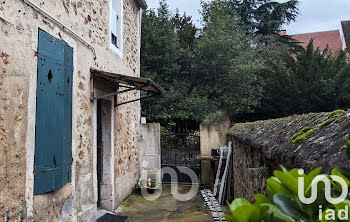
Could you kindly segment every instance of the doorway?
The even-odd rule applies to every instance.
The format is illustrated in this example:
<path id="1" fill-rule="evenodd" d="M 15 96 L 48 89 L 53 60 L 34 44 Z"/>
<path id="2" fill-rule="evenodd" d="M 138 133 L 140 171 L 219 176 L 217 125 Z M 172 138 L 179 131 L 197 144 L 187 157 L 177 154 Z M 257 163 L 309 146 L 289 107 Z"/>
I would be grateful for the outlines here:
<path id="1" fill-rule="evenodd" d="M 111 100 L 97 100 L 97 168 L 97 188 L 98 194 L 97 207 L 108 210 L 113 210 L 114 204 L 114 176 L 113 171 L 114 163 L 113 159 L 114 154 L 113 149 L 113 128 L 112 130 L 113 122 L 113 108 Z"/>

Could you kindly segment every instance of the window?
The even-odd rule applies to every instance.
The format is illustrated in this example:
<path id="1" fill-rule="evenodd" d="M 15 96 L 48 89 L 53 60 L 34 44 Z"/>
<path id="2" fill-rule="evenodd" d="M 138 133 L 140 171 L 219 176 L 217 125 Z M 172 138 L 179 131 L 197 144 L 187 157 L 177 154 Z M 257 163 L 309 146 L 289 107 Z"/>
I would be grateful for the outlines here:
<path id="1" fill-rule="evenodd" d="M 123 6 L 123 0 L 110 0 L 110 46 L 112 50 L 116 53 L 121 56 L 122 54 L 122 49 L 123 41 L 122 43 L 123 23 L 123 14 L 122 10 Z"/>

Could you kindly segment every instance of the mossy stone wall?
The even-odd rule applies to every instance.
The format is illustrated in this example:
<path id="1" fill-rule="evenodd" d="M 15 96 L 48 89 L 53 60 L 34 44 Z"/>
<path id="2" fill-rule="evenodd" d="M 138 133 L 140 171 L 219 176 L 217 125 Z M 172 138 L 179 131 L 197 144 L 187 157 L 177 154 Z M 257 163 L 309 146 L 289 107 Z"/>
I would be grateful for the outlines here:
<path id="1" fill-rule="evenodd" d="M 266 179 L 277 169 L 282 165 L 289 169 L 296 168 L 302 168 L 307 172 L 317 167 L 323 167 L 323 171 L 328 173 L 334 168 L 338 166 L 343 166 L 350 167 L 350 162 L 347 158 L 345 147 L 346 141 L 350 133 L 350 110 L 331 115 L 333 113 L 315 113 L 293 116 L 277 119 L 244 123 L 238 123 L 233 125 L 228 134 L 228 140 L 233 141 L 233 169 L 234 181 L 231 188 L 234 192 L 234 198 L 242 197 L 252 201 L 253 193 L 263 193 L 265 189 Z M 328 121 L 333 118 L 334 120 Z"/>

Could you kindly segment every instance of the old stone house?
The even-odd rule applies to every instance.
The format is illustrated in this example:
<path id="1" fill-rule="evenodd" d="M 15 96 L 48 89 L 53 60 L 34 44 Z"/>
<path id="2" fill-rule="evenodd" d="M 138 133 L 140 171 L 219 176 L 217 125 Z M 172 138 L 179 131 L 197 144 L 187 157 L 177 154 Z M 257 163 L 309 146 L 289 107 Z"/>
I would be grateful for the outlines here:
<path id="1" fill-rule="evenodd" d="M 113 210 L 132 190 L 139 177 L 141 157 L 139 149 L 140 125 L 140 90 L 157 94 L 164 91 L 151 80 L 140 78 L 140 31 L 142 9 L 146 8 L 145 0 L 60 0 L 54 1 L 32 0 L 1 0 L 0 5 L 0 177 L 0 221 L 95 221 L 96 213 L 99 208 Z"/>

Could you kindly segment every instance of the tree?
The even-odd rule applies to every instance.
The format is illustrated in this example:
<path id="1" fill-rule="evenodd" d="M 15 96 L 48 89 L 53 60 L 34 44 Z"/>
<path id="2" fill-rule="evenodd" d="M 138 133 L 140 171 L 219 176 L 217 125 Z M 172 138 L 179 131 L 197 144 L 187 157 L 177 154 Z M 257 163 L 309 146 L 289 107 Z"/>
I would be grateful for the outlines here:
<path id="1" fill-rule="evenodd" d="M 298 7 L 299 1 L 295 0 L 290 0 L 286 2 L 282 3 L 277 2 L 269 0 L 231 0 L 232 8 L 234 12 L 238 14 L 241 18 L 241 25 L 246 27 L 247 31 L 262 35 L 278 34 L 284 24 L 287 24 L 295 20 L 298 14 Z"/>
<path id="2" fill-rule="evenodd" d="M 151 120 L 174 119 L 176 118 L 185 119 L 189 116 L 185 111 L 182 111 L 182 105 L 186 99 L 187 91 L 185 83 L 184 85 L 186 74 L 180 64 L 180 57 L 183 62 L 183 56 L 178 34 L 174 30 L 175 28 L 174 21 L 166 3 L 164 0 L 161 0 L 157 13 L 152 10 L 146 11 L 143 14 L 141 50 L 141 72 L 144 77 L 151 78 L 161 85 L 168 92 L 161 96 L 142 101 L 142 114 Z M 184 30 L 181 36 L 187 36 Z M 185 26 L 183 23 L 177 27 Z"/>
<path id="3" fill-rule="evenodd" d="M 257 58 L 251 45 L 253 41 L 239 25 L 239 17 L 231 13 L 231 9 L 225 1 L 216 1 L 207 4 L 203 3 L 203 13 L 209 20 L 197 38 L 197 30 L 193 24 L 191 18 L 185 15 L 181 16 L 177 13 L 171 17 L 165 1 L 161 1 L 157 15 L 152 11 L 145 12 L 143 20 L 142 58 L 142 72 L 144 76 L 152 78 L 169 92 L 159 98 L 147 100 L 142 103 L 143 109 L 143 114 L 152 120 L 167 119 L 190 119 L 202 122 L 218 113 L 217 110 L 230 111 L 233 115 L 238 112 L 247 111 L 259 103 L 261 89 L 256 72 L 263 67 L 263 61 Z"/>
<path id="4" fill-rule="evenodd" d="M 331 54 L 326 48 L 323 52 L 318 49 L 314 50 L 313 41 L 311 41 L 308 46 L 296 55 L 286 53 L 277 61 L 271 62 L 269 68 L 264 74 L 264 80 L 266 84 L 262 104 L 257 110 L 259 118 L 271 118 L 303 113 L 330 111 L 341 108 L 350 108 L 350 64 L 347 62 L 346 53 L 341 51 L 336 54 Z"/>
<path id="5" fill-rule="evenodd" d="M 181 56 L 179 57 L 178 64 L 180 65 L 181 69 L 180 73 L 177 74 L 177 78 L 181 79 L 182 84 L 184 84 L 187 89 L 187 93 L 196 86 L 193 85 L 194 81 L 192 74 L 192 65 L 194 61 L 194 51 L 198 29 L 193 23 L 191 16 L 188 16 L 184 13 L 181 17 L 177 9 L 177 11 L 174 16 L 171 17 L 171 21 L 174 27 L 176 33 L 178 37 L 179 43 L 181 48 L 180 51 Z"/>
<path id="6" fill-rule="evenodd" d="M 171 20 L 175 29 L 175 31 L 178 37 L 180 42 L 180 46 L 184 49 L 193 49 L 195 44 L 196 38 L 196 34 L 198 30 L 196 27 L 193 23 L 192 18 L 191 16 L 187 16 L 185 12 L 182 16 L 180 16 L 178 9 L 176 13 L 171 19 Z"/>
<path id="7" fill-rule="evenodd" d="M 197 29 L 193 23 L 191 17 L 177 12 L 173 16 L 169 10 L 165 0 L 161 0 L 157 13 L 151 10 L 143 13 L 141 56 L 141 69 L 142 75 L 153 79 L 168 91 L 165 95 L 155 98 L 142 101 L 142 114 L 152 121 L 179 119 L 189 119 L 201 122 L 211 122 L 213 118 L 223 113 L 229 113 L 231 117 L 250 115 L 254 110 L 259 117 L 264 117 L 270 110 L 261 110 L 266 107 L 260 105 L 262 100 L 265 104 L 272 100 L 285 104 L 284 100 L 289 101 L 287 95 L 294 95 L 292 90 L 296 83 L 284 76 L 284 68 L 277 62 L 297 47 L 290 45 L 290 41 L 281 37 L 278 33 L 283 24 L 293 21 L 297 15 L 297 0 L 291 0 L 285 3 L 277 3 L 270 0 L 214 0 L 210 2 L 202 2 L 202 29 Z M 284 108 L 280 105 L 268 105 L 272 112 L 290 113 L 291 109 Z M 272 91 L 287 88 L 286 96 L 279 96 Z M 264 88 L 265 84 L 277 84 L 276 87 Z M 281 81 L 285 79 L 289 81 Z"/>
<path id="8" fill-rule="evenodd" d="M 290 0 L 283 3 L 280 3 L 276 1 L 268 0 L 226 0 L 232 5 L 232 9 L 233 13 L 238 15 L 241 17 L 241 21 L 240 25 L 246 29 L 247 33 L 254 33 L 256 36 L 258 41 L 257 42 L 265 46 L 269 44 L 275 44 L 279 42 L 288 47 L 288 50 L 292 53 L 298 52 L 301 48 L 298 43 L 294 39 L 287 35 L 279 35 L 283 25 L 288 24 L 291 22 L 295 21 L 299 13 L 298 7 L 299 1 L 297 0 Z"/>
<path id="9" fill-rule="evenodd" d="M 231 116 L 241 112 L 249 112 L 255 106 L 259 104 L 261 91 L 262 88 L 257 75 L 264 66 L 264 61 L 259 59 L 256 55 L 255 49 L 252 46 L 254 42 L 253 38 L 246 33 L 239 24 L 241 19 L 230 12 L 231 8 L 229 2 L 225 1 L 213 1 L 209 3 L 202 3 L 203 24 L 204 26 L 197 43 L 195 54 L 196 60 L 194 67 L 194 73 L 196 76 L 196 89 L 195 94 L 200 96 L 207 104 L 207 108 L 197 112 L 202 114 L 201 119 L 206 119 L 216 113 L 212 110 L 228 110 Z"/>

